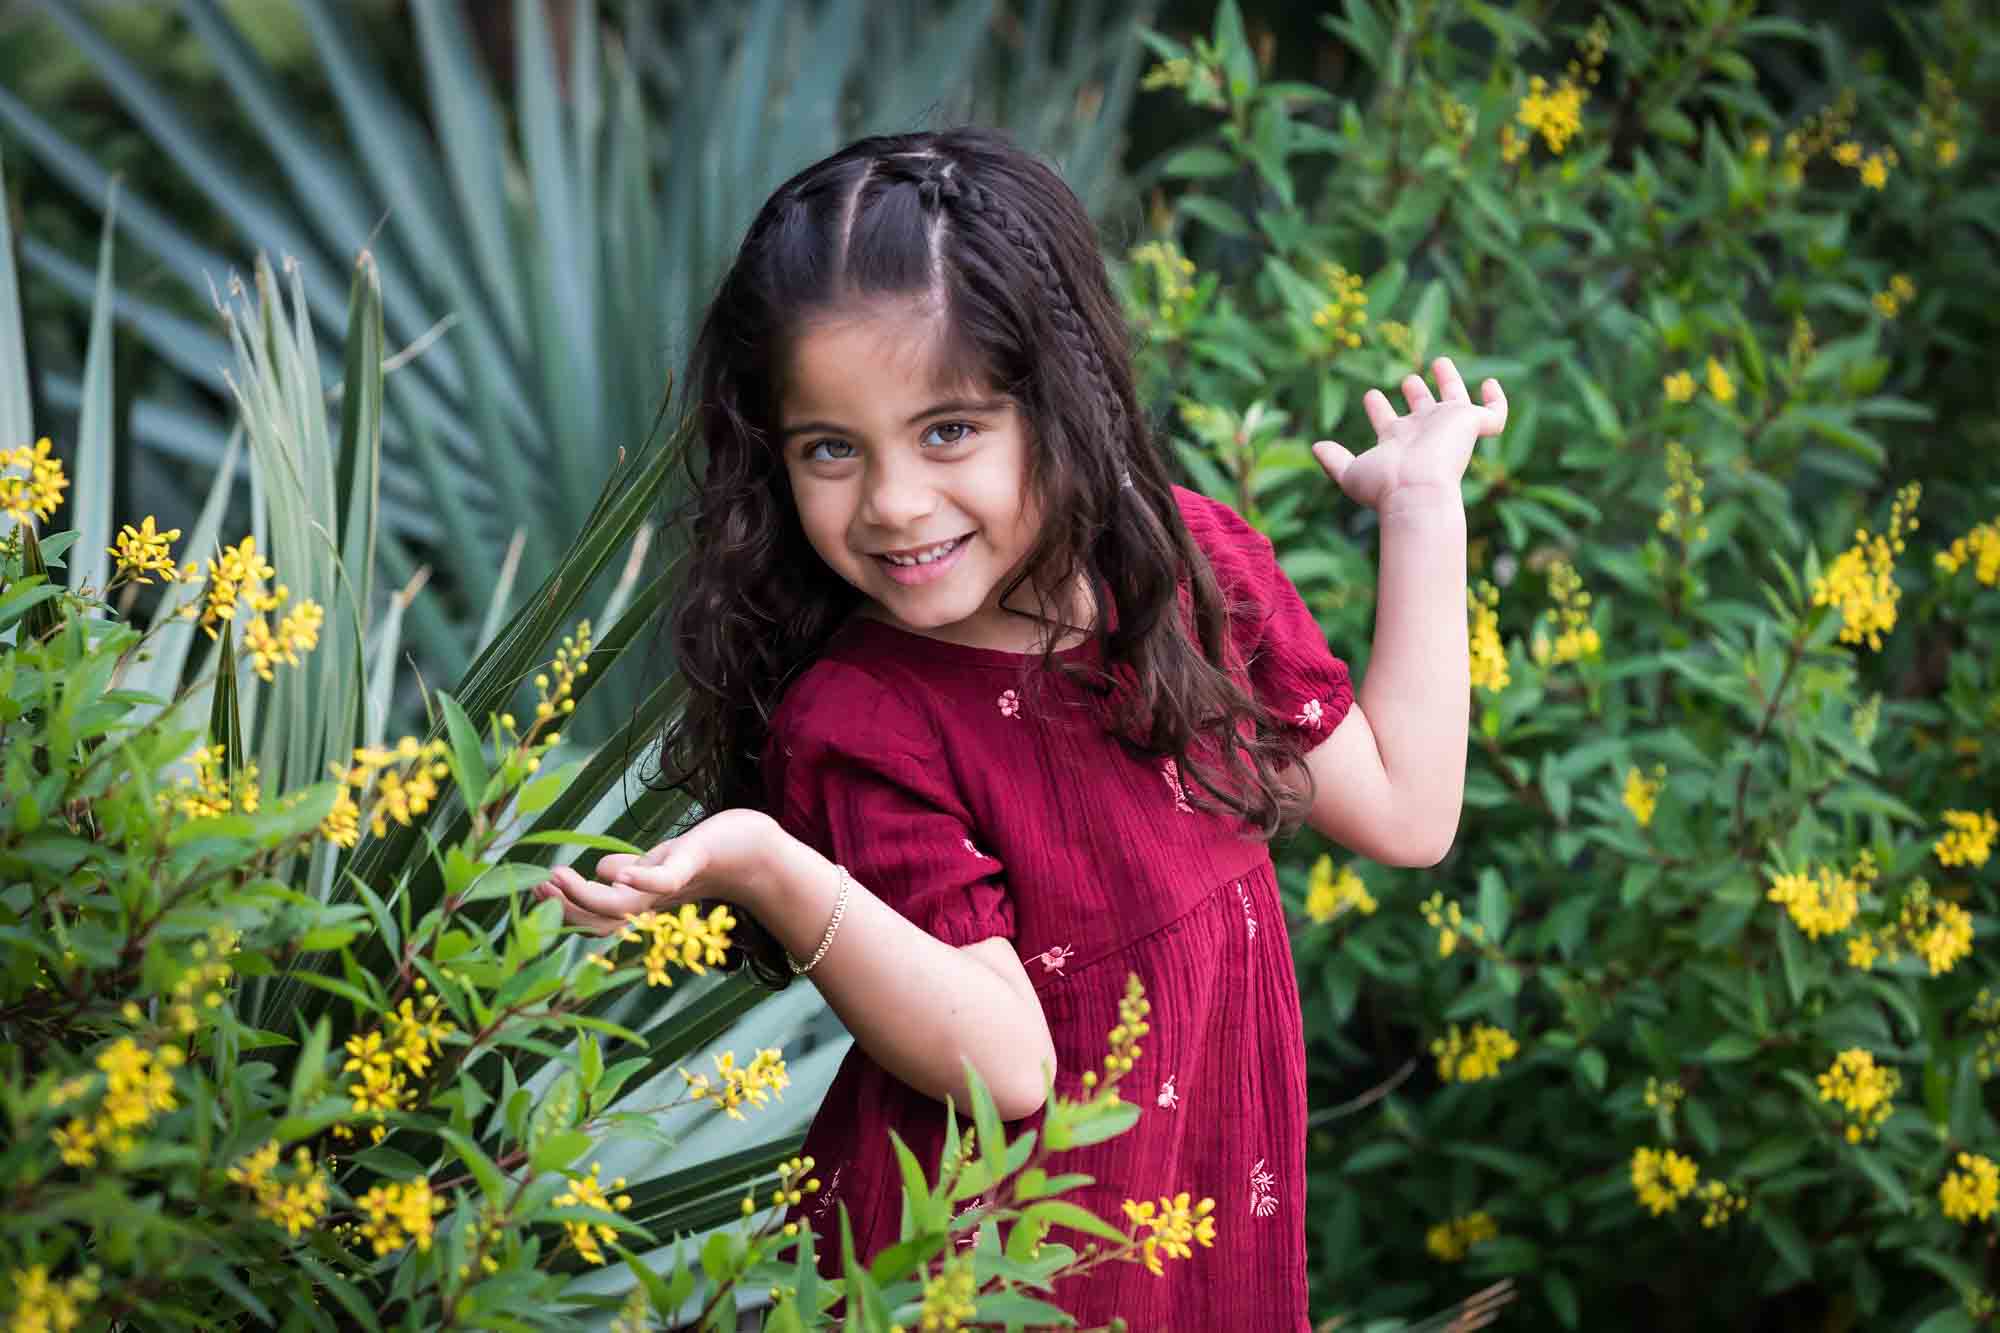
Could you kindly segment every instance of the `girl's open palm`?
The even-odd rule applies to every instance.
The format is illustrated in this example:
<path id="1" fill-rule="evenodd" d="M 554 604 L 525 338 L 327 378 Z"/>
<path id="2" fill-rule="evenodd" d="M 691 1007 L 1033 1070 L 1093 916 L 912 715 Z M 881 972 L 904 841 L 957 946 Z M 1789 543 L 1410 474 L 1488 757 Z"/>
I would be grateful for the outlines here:
<path id="1" fill-rule="evenodd" d="M 599 934 L 613 934 L 630 916 L 649 911 L 666 912 L 682 903 L 705 899 L 745 904 L 772 840 L 784 834 L 768 815 L 744 808 L 717 812 L 675 838 L 660 843 L 641 856 L 619 853 L 601 857 L 596 865 L 597 879 L 588 879 L 571 867 L 553 867 L 550 878 L 533 891 L 538 899 L 556 898 L 562 901 L 566 923 L 589 928 Z"/>
<path id="2" fill-rule="evenodd" d="M 1436 398 L 1418 373 L 1405 377 L 1402 387 L 1410 412 L 1398 417 L 1387 395 L 1375 388 L 1364 394 L 1363 405 L 1377 434 L 1377 445 L 1358 457 L 1335 441 L 1324 440 L 1314 444 L 1312 452 L 1329 475 L 1353 501 L 1385 513 L 1392 500 L 1419 502 L 1446 497 L 1460 499 L 1460 482 L 1479 437 L 1498 435 L 1507 423 L 1507 400 L 1498 381 L 1489 377 L 1482 385 L 1482 403 L 1474 403 L 1450 357 L 1440 357 L 1432 364 L 1439 391 Z"/>

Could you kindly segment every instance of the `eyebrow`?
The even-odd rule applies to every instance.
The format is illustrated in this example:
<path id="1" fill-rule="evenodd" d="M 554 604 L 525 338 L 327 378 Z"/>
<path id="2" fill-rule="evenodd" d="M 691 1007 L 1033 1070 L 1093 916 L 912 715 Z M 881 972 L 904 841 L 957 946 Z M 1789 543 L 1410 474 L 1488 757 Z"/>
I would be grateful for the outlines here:
<path id="1" fill-rule="evenodd" d="M 929 418 L 950 413 L 960 413 L 972 415 L 988 415 L 1004 409 L 1009 403 L 1006 399 L 977 400 L 973 399 L 952 399 L 936 403 L 914 414 L 906 420 L 906 426 L 913 426 Z M 781 439 L 788 440 L 797 435 L 815 432 L 835 434 L 851 434 L 847 429 L 831 422 L 813 420 L 786 427 L 781 431 Z"/>

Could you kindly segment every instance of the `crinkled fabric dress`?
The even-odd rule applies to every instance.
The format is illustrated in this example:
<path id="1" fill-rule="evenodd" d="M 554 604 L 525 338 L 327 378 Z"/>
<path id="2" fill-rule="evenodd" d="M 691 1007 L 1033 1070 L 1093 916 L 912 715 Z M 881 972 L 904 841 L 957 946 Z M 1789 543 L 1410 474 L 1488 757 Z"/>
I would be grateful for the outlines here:
<path id="1" fill-rule="evenodd" d="M 1191 806 L 1173 761 L 1131 754 L 1103 729 L 1101 706 L 1086 686 L 1029 669 L 1037 658 L 945 643 L 871 619 L 855 618 L 787 692 L 774 719 L 763 770 L 781 823 L 923 929 L 954 947 L 1003 936 L 1026 963 L 1055 1041 L 1058 1094 L 1082 1097 L 1081 1074 L 1101 1067 L 1128 973 L 1139 974 L 1153 1008 L 1142 1054 L 1120 1089 L 1143 1113 L 1128 1134 L 1054 1158 L 1052 1171 L 1089 1173 L 1097 1183 L 1068 1197 L 1123 1225 L 1120 1203 L 1186 1192 L 1215 1198 L 1216 1243 L 1154 1276 L 1141 1264 L 1114 1264 L 1056 1288 L 1052 1298 L 1087 1327 L 1122 1314 L 1133 1330 L 1309 1330 L 1303 1205 L 1306 1092 L 1300 1001 L 1269 849 L 1230 818 Z M 1328 737 L 1352 703 L 1350 676 L 1275 560 L 1270 542 L 1224 504 L 1176 487 L 1183 515 L 1231 605 L 1231 666 L 1304 753 Z M 890 1076 L 857 1046 L 848 1053 L 805 1142 L 824 1188 L 798 1211 L 819 1235 L 826 1274 L 838 1272 L 838 1204 L 848 1208 L 859 1254 L 872 1255 L 897 1239 L 902 1204 L 889 1131 L 894 1129 L 933 1172 L 943 1144 L 943 1105 Z M 1059 655 L 1096 662 L 1095 642 Z M 1058 1228 L 1050 1238 L 1081 1247 L 1084 1238 Z M 1010 1137 L 1039 1122 L 1039 1115 L 1009 1125 Z"/>

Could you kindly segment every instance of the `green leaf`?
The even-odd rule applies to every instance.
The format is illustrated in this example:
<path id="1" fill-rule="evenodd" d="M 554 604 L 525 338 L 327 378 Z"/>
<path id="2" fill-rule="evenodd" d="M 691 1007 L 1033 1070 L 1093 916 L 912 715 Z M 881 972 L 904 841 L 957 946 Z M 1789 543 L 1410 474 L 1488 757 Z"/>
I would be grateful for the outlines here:
<path id="1" fill-rule="evenodd" d="M 1046 1221 L 1052 1225 L 1066 1227 L 1116 1243 L 1122 1243 L 1129 1238 L 1109 1222 L 1094 1213 L 1068 1201 L 1052 1199 L 1035 1203 L 1024 1210 L 1024 1218 Z"/>
<path id="2" fill-rule="evenodd" d="M 1252 233 L 1250 225 L 1234 207 L 1206 196 L 1189 194 L 1175 202 L 1176 210 L 1205 224 L 1212 229 L 1232 238 L 1239 239 L 1248 238 Z"/>
<path id="3" fill-rule="evenodd" d="M 516 839 L 513 845 L 562 845 L 579 847 L 589 850 L 624 853 L 631 855 L 645 855 L 645 849 L 612 835 L 583 833 L 569 830 L 555 829 L 533 832 Z"/>
<path id="4" fill-rule="evenodd" d="M 1219 149 L 1207 146 L 1195 146 L 1174 152 L 1160 167 L 1161 174 L 1168 177 L 1189 178 L 1210 178 L 1234 174 L 1240 168 L 1236 159 Z"/>
<path id="5" fill-rule="evenodd" d="M 559 1130 L 549 1134 L 533 1147 L 530 1157 L 531 1165 L 536 1172 L 556 1171 L 569 1166 L 593 1147 L 593 1139 L 588 1133 L 578 1130 Z"/>
<path id="6" fill-rule="evenodd" d="M 1129 1130 L 1137 1121 L 1140 1115 L 1140 1108 L 1136 1103 L 1122 1101 L 1109 1107 L 1093 1108 L 1086 1114 L 1078 1117 L 1071 1130 L 1069 1147 L 1082 1147 L 1108 1140 Z"/>
<path id="7" fill-rule="evenodd" d="M 489 772 L 479 731 L 474 727 L 463 708 L 451 694 L 440 690 L 435 696 L 445 717 L 451 740 L 451 762 L 454 775 L 464 799 L 473 805 L 484 801 L 489 778 Z"/>

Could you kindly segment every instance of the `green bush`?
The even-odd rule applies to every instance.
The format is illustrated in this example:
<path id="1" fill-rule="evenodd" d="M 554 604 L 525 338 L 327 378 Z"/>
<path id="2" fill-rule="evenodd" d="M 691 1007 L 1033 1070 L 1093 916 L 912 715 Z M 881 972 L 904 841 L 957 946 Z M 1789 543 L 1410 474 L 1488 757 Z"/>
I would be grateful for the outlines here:
<path id="1" fill-rule="evenodd" d="M 1307 451 L 1318 436 L 1368 447 L 1357 397 L 1450 353 L 1469 382 L 1497 375 L 1513 400 L 1512 424 L 1468 469 L 1472 748 L 1459 843 L 1434 870 L 1392 872 L 1294 844 L 1279 866 L 1293 903 L 1313 1081 L 1311 1247 L 1321 1308 L 1378 1315 L 1436 1303 L 1475 1279 L 1518 1275 L 1532 1323 L 1690 1328 L 1964 1328 L 1992 1320 L 2000 1148 L 1987 1082 L 2000 1066 L 2000 1003 L 1992 958 L 2000 766 L 2000 506 L 1989 357 L 1976 332 L 2000 298 L 1990 259 L 1997 173 L 1971 112 L 2000 90 L 1991 13 L 1966 4 L 1899 7 L 1900 51 L 1855 59 L 1829 34 L 1725 0 L 1608 6 L 1575 27 L 1482 3 L 1349 1 L 1322 21 L 1354 63 L 1341 89 L 1273 81 L 1233 2 L 1189 45 L 1155 33 L 1148 89 L 1206 112 L 1213 129 L 1156 163 L 1156 227 L 1122 267 L 1143 383 L 1187 476 L 1259 524 L 1364 685 L 1373 589 L 1371 514 L 1353 512 Z M 1774 73 L 1817 64 L 1821 79 L 1796 107 Z"/>

